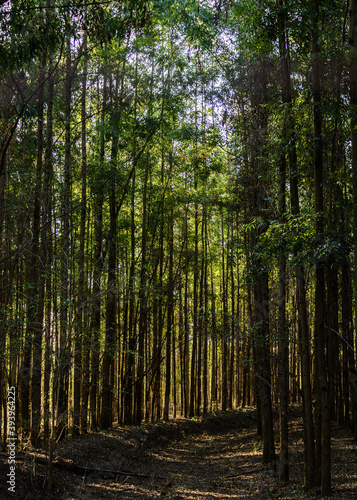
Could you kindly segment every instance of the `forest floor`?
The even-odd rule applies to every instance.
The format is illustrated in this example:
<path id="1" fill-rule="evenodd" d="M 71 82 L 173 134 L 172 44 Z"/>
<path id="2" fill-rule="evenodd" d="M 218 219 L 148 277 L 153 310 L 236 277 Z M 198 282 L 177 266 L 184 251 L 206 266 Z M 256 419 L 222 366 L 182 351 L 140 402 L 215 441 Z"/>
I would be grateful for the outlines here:
<path id="1" fill-rule="evenodd" d="M 290 482 L 284 486 L 279 485 L 276 473 L 262 462 L 262 443 L 256 434 L 254 409 L 247 409 L 220 413 L 195 420 L 179 419 L 172 422 L 125 427 L 116 427 L 106 432 L 98 432 L 64 440 L 57 444 L 54 453 L 52 493 L 48 493 L 44 485 L 47 472 L 47 454 L 38 452 L 19 453 L 16 465 L 16 494 L 7 493 L 6 476 L 8 466 L 3 455 L 0 482 L 0 500 L 17 498 L 22 499 L 90 500 L 113 499 L 134 500 L 164 498 L 175 500 L 252 499 L 314 499 L 322 498 L 318 489 L 306 493 L 301 487 L 303 472 L 303 449 L 300 410 L 292 408 L 289 420 L 290 428 Z M 350 432 L 334 426 L 332 444 L 332 467 L 334 499 L 357 499 L 357 447 Z"/>

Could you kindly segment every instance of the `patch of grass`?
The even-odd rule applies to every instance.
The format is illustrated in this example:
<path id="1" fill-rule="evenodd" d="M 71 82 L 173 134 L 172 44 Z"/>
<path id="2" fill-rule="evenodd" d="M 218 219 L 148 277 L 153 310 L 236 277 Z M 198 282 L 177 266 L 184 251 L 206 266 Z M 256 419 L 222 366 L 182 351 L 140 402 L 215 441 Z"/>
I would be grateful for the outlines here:
<path id="1" fill-rule="evenodd" d="M 257 441 L 253 443 L 253 451 L 256 452 L 261 450 L 263 446 L 263 442 L 261 441 Z"/>

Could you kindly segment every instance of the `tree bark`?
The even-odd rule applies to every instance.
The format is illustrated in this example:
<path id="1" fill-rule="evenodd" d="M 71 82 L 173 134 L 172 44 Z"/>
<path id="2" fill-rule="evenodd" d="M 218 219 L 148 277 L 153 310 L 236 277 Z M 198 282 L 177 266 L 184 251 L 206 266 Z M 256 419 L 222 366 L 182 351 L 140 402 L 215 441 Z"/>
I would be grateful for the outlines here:
<path id="1" fill-rule="evenodd" d="M 289 463 L 288 440 L 289 435 L 288 422 L 289 386 L 289 338 L 286 321 L 286 257 L 282 250 L 279 260 L 278 317 L 278 341 L 279 389 L 280 403 L 279 410 L 280 432 L 280 450 L 279 473 L 279 482 L 286 483 L 289 479 Z M 280 10 L 279 14 L 280 18 L 280 25 L 279 48 L 281 65 L 282 85 L 282 102 L 289 105 L 288 93 L 289 85 L 289 78 L 288 57 L 286 43 L 286 11 L 282 0 L 278 0 Z M 286 128 L 287 118 L 285 115 L 285 128 L 283 132 L 283 145 L 279 165 L 279 219 L 281 224 L 286 223 L 286 167 L 285 144 L 287 144 L 287 132 Z"/>
<path id="2" fill-rule="evenodd" d="M 87 69 L 88 63 L 85 55 L 83 66 L 81 105 L 81 152 L 82 156 L 81 161 L 81 200 L 80 223 L 78 266 L 78 289 L 77 312 L 77 318 L 74 347 L 74 373 L 73 396 L 73 434 L 78 436 L 81 426 L 84 430 L 87 425 L 87 404 L 81 406 L 81 393 L 88 392 L 88 373 L 85 374 L 82 368 L 82 350 L 88 349 L 86 339 L 88 332 L 83 323 L 85 296 L 85 269 L 84 265 L 85 261 L 85 238 L 87 203 L 87 133 L 86 124 L 87 116 L 86 112 L 87 78 Z M 84 33 L 83 42 L 83 49 L 86 54 L 87 48 L 87 37 Z M 85 397 L 82 402 L 85 403 Z"/>
<path id="3" fill-rule="evenodd" d="M 91 369 L 90 392 L 91 429 L 96 430 L 99 423 L 98 420 L 99 413 L 98 400 L 99 378 L 100 346 L 99 340 L 101 327 L 102 291 L 102 274 L 104 262 L 103 233 L 103 209 L 104 199 L 103 184 L 95 195 L 94 206 L 94 232 L 95 244 L 93 270 L 93 287 L 92 300 L 91 321 L 90 328 L 92 337 L 91 342 Z M 105 123 L 105 110 L 107 102 L 107 78 L 105 74 L 103 81 L 103 96 L 100 123 L 100 141 L 99 162 L 100 172 L 103 174 L 105 150 L 105 133 L 104 129 Z"/>
<path id="4" fill-rule="evenodd" d="M 349 53 L 350 106 L 351 119 L 350 124 L 351 128 L 352 148 L 351 160 L 352 164 L 353 203 L 353 236 L 354 258 L 354 274 L 353 279 L 354 283 L 355 305 L 355 324 L 357 320 L 357 230 L 357 0 L 350 0 L 349 5 L 349 44 L 350 48 Z M 357 396 L 352 387 L 353 423 L 355 437 L 357 440 Z M 353 374 L 355 369 L 355 356 L 350 352 L 350 378 Z M 353 347 L 355 348 L 356 342 Z"/>
<path id="5" fill-rule="evenodd" d="M 31 387 L 31 442 L 34 447 L 40 447 L 41 413 L 41 387 L 42 365 L 42 340 L 45 288 L 46 256 L 46 247 L 42 246 L 39 241 L 40 235 L 41 205 L 43 201 L 43 161 L 44 139 L 44 89 L 46 61 L 46 56 L 43 54 L 39 78 L 38 109 L 37 146 L 37 168 L 36 181 L 35 204 L 34 224 L 36 237 L 36 243 L 32 252 L 33 258 L 31 264 L 34 268 L 33 273 L 37 275 L 33 282 L 37 279 L 34 292 L 35 308 L 35 315 L 33 329 L 32 374 Z"/>
<path id="6" fill-rule="evenodd" d="M 322 263 L 317 261 L 315 278 L 316 282 L 315 289 L 315 322 L 314 326 L 315 346 L 315 358 L 316 376 L 315 380 L 316 392 L 316 459 L 318 467 L 318 478 L 321 471 L 321 488 L 323 497 L 331 495 L 331 423 L 329 395 L 327 376 L 326 344 L 329 333 L 325 328 L 325 271 Z M 319 0 L 313 0 L 311 32 L 312 36 L 312 80 L 313 102 L 314 134 L 314 158 L 315 228 L 317 244 L 322 244 L 324 225 L 323 217 L 324 203 L 323 180 L 324 182 L 322 140 L 322 120 L 319 54 L 320 56 L 319 17 Z"/>

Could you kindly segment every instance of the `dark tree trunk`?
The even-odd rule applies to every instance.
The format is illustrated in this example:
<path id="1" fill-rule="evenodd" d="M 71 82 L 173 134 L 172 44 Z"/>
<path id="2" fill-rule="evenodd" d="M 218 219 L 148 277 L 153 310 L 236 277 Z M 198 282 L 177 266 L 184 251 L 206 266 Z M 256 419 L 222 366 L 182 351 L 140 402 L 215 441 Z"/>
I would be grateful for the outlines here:
<path id="1" fill-rule="evenodd" d="M 289 382 L 289 338 L 286 321 L 286 256 L 282 253 L 279 257 L 279 279 L 278 302 L 278 331 L 279 373 L 279 385 L 280 405 L 279 409 L 280 431 L 280 447 L 279 480 L 282 484 L 289 481 L 288 424 Z M 282 97 L 283 103 L 289 105 L 289 75 L 287 43 L 286 36 L 286 13 L 282 0 L 279 0 L 278 4 L 280 9 L 280 23 L 279 48 L 281 64 L 282 86 Z M 285 145 L 287 142 L 288 131 L 286 129 L 288 122 L 288 115 L 285 118 L 285 129 L 283 133 L 283 151 L 281 154 L 279 166 L 279 218 L 282 225 L 286 220 L 285 216 L 286 210 L 286 166 Z"/>
<path id="2" fill-rule="evenodd" d="M 81 152 L 82 156 L 81 161 L 81 201 L 80 224 L 78 267 L 78 290 L 77 313 L 77 320 L 74 347 L 74 373 L 73 396 L 73 434 L 78 436 L 81 426 L 83 430 L 87 428 L 87 405 L 81 405 L 81 390 L 88 392 L 88 378 L 89 374 L 82 371 L 82 345 L 84 351 L 87 347 L 84 339 L 88 335 L 88 331 L 84 328 L 83 321 L 85 298 L 85 269 L 84 265 L 85 261 L 85 237 L 87 202 L 87 158 L 86 107 L 87 73 L 87 58 L 85 57 L 84 61 L 82 83 L 81 108 Z M 87 38 L 84 34 L 83 43 L 83 49 L 85 53 L 87 49 Z M 85 397 L 82 401 L 84 404 Z"/>
<path id="3" fill-rule="evenodd" d="M 52 217 L 52 205 L 51 188 L 53 177 L 53 162 L 52 158 L 53 140 L 53 106 L 54 86 L 53 67 L 52 58 L 50 57 L 48 72 L 47 109 L 47 119 L 46 142 L 44 165 L 43 200 L 43 226 L 42 255 L 47 264 L 47 273 L 45 277 L 46 283 L 46 292 L 47 296 L 46 309 L 44 368 L 43 387 L 44 385 L 44 400 L 43 404 L 44 416 L 44 438 L 47 443 L 50 435 L 50 382 L 52 366 L 51 345 L 52 282 L 50 270 L 52 265 L 52 234 L 50 224 Z"/>
<path id="4" fill-rule="evenodd" d="M 41 413 L 41 387 L 42 365 L 42 338 L 44 309 L 45 287 L 46 257 L 46 247 L 39 244 L 40 229 L 41 207 L 43 200 L 43 161 L 44 139 L 44 85 L 45 77 L 46 57 L 43 55 L 39 78 L 38 113 L 37 142 L 37 159 L 36 190 L 35 195 L 36 223 L 34 215 L 34 222 L 36 238 L 36 243 L 32 252 L 33 258 L 31 265 L 37 268 L 32 272 L 37 273 L 35 280 L 37 280 L 34 298 L 36 302 L 34 305 L 35 310 L 33 338 L 32 365 L 31 398 L 31 442 L 34 447 L 40 447 Z"/>
<path id="5" fill-rule="evenodd" d="M 349 56 L 350 97 L 350 102 L 351 122 L 350 120 L 352 143 L 352 173 L 353 195 L 353 245 L 355 250 L 357 247 L 357 0 L 350 0 L 349 5 L 350 22 L 349 29 L 349 43 L 350 47 Z M 355 324 L 357 320 L 357 252 L 354 250 L 354 275 L 353 279 L 354 283 L 355 305 Z M 352 386 L 353 424 L 355 436 L 357 440 L 357 395 Z M 355 363 L 352 351 L 350 354 L 350 374 L 351 382 L 355 375 Z"/>
<path id="6" fill-rule="evenodd" d="M 70 360 L 70 339 L 69 298 L 70 234 L 70 208 L 71 186 L 71 109 L 72 87 L 73 70 L 71 56 L 71 51 L 70 38 L 67 43 L 65 87 L 65 145 L 64 176 L 62 202 L 63 219 L 62 224 L 62 248 L 61 271 L 60 312 L 60 348 L 59 359 L 58 382 L 57 421 L 57 436 L 64 438 L 68 429 L 68 391 Z"/>
<path id="7" fill-rule="evenodd" d="M 330 333 L 325 328 L 325 271 L 322 263 L 318 261 L 316 265 L 315 310 L 315 360 L 316 376 L 315 380 L 316 396 L 316 459 L 318 467 L 318 477 L 321 471 L 321 487 L 323 496 L 331 496 L 331 432 L 329 391 L 327 377 L 326 343 Z M 314 160 L 315 226 L 317 244 L 322 244 L 324 225 L 323 217 L 324 203 L 323 183 L 324 179 L 323 166 L 322 137 L 322 121 L 319 56 L 320 52 L 320 44 L 318 23 L 319 11 L 319 0 L 314 0 L 312 8 L 312 79 L 314 130 Z"/>
<path id="8" fill-rule="evenodd" d="M 135 320 L 135 296 L 134 292 L 135 278 L 135 232 L 136 228 L 135 223 L 135 184 L 136 174 L 134 169 L 132 177 L 131 210 L 131 255 L 129 277 L 129 305 L 128 336 L 127 334 L 128 339 L 126 347 L 125 372 L 124 383 L 124 423 L 129 424 L 133 423 L 133 395 L 134 375 L 135 361 L 134 357 L 135 341 L 135 333 L 136 329 Z"/>

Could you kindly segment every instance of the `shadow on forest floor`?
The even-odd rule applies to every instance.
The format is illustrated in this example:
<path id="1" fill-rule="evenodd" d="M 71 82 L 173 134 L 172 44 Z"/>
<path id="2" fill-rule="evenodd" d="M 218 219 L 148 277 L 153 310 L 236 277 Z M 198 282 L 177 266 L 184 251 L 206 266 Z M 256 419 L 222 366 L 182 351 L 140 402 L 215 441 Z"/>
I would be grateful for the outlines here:
<path id="1" fill-rule="evenodd" d="M 8 494 L 6 485 L 8 468 L 2 456 L 0 487 L 0 499 L 14 498 L 43 500 L 47 499 L 66 500 L 137 499 L 166 498 L 174 500 L 249 499 L 312 499 L 321 498 L 317 489 L 306 494 L 301 487 L 303 471 L 303 449 L 300 410 L 292 408 L 290 418 L 290 483 L 285 486 L 279 486 L 277 477 L 273 470 L 261 462 L 261 442 L 255 431 L 255 411 L 251 409 L 222 412 L 196 420 L 178 419 L 173 422 L 126 427 L 115 427 L 106 432 L 99 432 L 64 440 L 58 444 L 55 450 L 53 473 L 53 490 L 48 494 L 45 485 L 47 455 L 43 452 L 18 454 L 19 460 L 16 465 L 16 494 Z M 357 451 L 350 432 L 335 426 L 333 430 L 333 445 L 332 462 L 334 498 L 345 499 L 357 499 Z M 278 442 L 278 430 L 275 436 Z"/>

